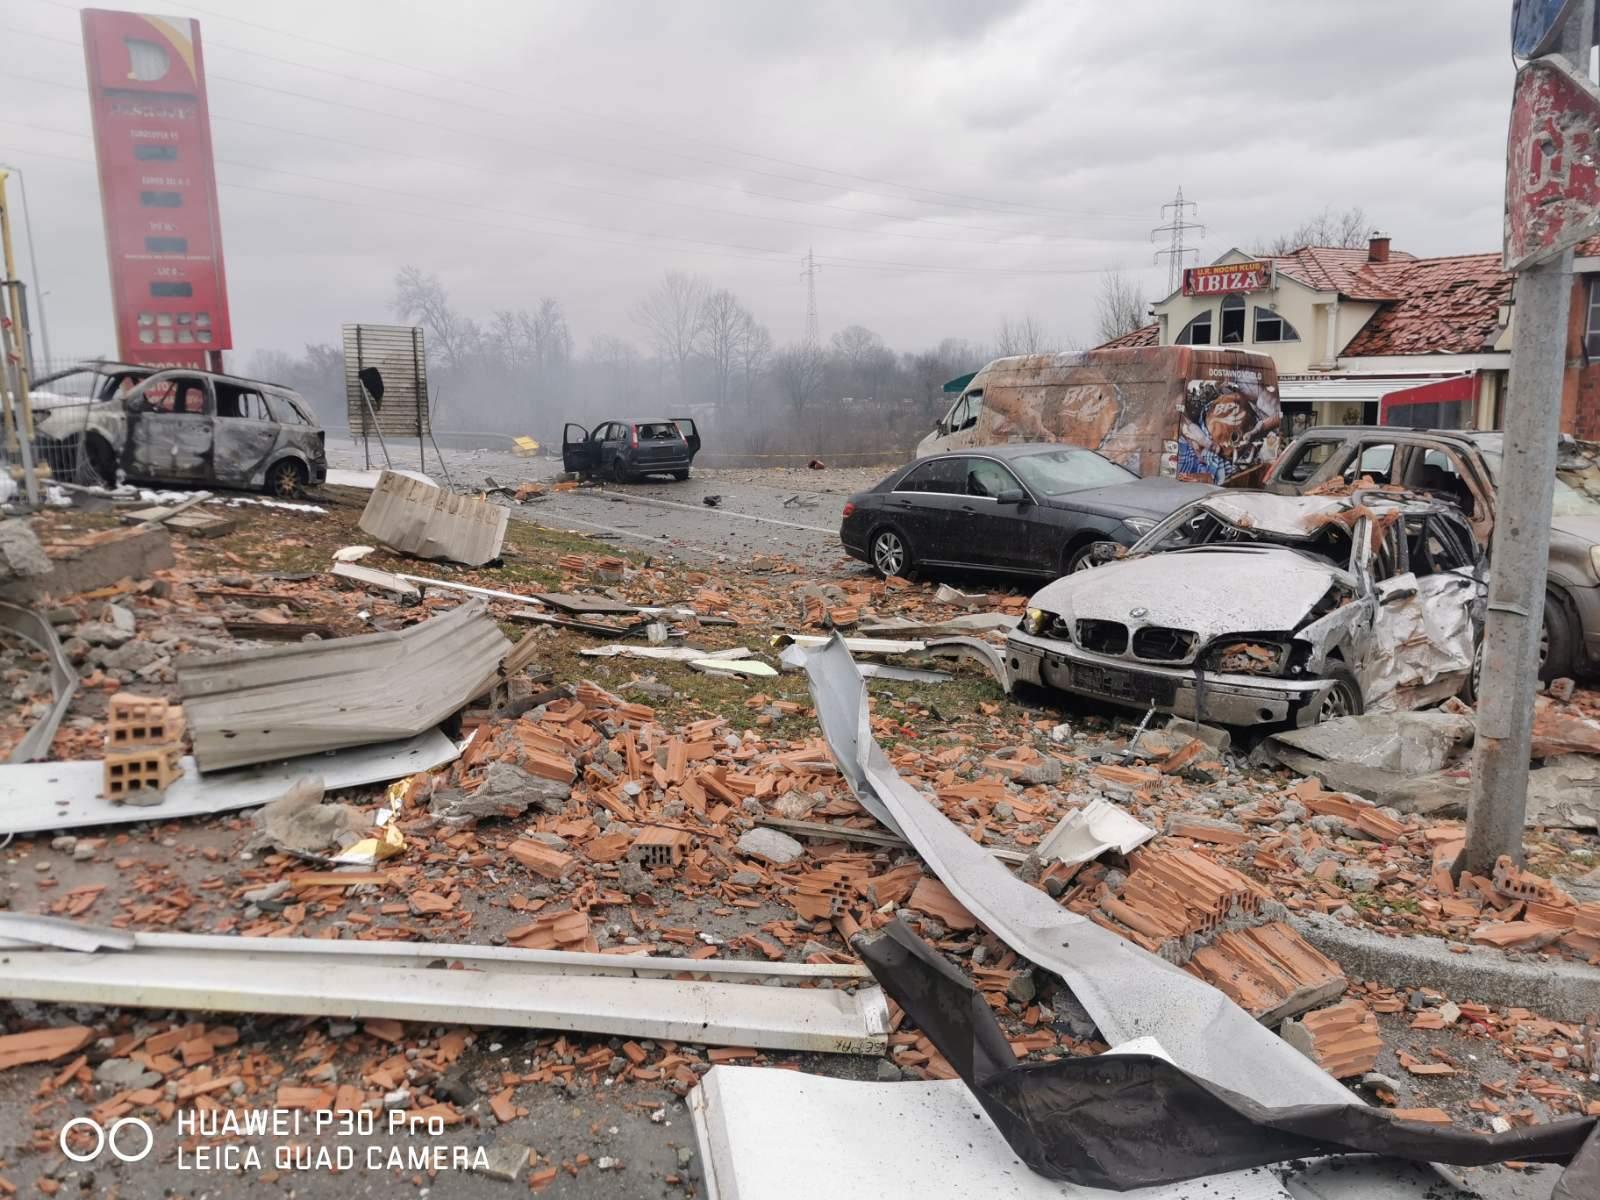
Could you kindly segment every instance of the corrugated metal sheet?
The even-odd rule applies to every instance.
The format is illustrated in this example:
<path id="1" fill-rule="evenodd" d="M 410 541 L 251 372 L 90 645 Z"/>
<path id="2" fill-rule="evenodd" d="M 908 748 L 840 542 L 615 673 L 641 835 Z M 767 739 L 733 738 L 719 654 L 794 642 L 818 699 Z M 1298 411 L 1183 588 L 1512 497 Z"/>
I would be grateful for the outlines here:
<path id="1" fill-rule="evenodd" d="M 385 436 L 421 437 L 430 431 L 426 357 L 423 330 L 418 327 L 363 324 L 344 324 L 343 333 L 348 426 L 353 435 L 381 434 Z M 381 374 L 383 395 L 377 400 L 364 388 L 361 372 L 373 369 Z"/>
<path id="2" fill-rule="evenodd" d="M 383 471 L 359 522 L 359 529 L 398 552 L 425 559 L 451 561 L 478 567 L 500 556 L 510 510 L 475 497 L 460 495 L 394 472 Z"/>
<path id="3" fill-rule="evenodd" d="M 408 737 L 440 722 L 469 702 L 511 647 L 482 601 L 475 600 L 406 629 L 207 656 L 181 655 L 175 666 L 198 765 L 206 772 Z"/>

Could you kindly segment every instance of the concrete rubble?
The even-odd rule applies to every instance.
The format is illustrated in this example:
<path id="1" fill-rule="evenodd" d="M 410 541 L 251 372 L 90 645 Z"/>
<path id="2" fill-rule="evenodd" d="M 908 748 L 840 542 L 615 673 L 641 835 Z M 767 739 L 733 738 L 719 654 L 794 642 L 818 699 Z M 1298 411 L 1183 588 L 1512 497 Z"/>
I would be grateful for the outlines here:
<path id="1" fill-rule="evenodd" d="M 915 828 L 879 812 L 825 737 L 824 702 L 796 672 L 751 679 L 693 673 L 689 657 L 777 666 L 771 638 L 793 634 L 817 647 L 838 628 L 901 652 L 954 621 L 971 645 L 943 663 L 945 681 L 876 679 L 861 727 L 921 805 L 1080 941 L 1151 964 L 1204 1011 L 1233 1015 L 1250 1034 L 1198 1034 L 1218 1061 L 1259 1053 L 1319 1095 L 1485 1132 L 1600 1114 L 1600 1022 L 1585 999 L 1600 992 L 1600 844 L 1581 803 L 1600 755 L 1600 698 L 1584 688 L 1542 698 L 1535 729 L 1561 822 L 1529 827 L 1526 865 L 1452 880 L 1447 868 L 1465 835 L 1460 819 L 1372 786 L 1425 788 L 1461 769 L 1471 716 L 1439 710 L 1287 736 L 1254 754 L 1222 729 L 1075 706 L 1064 714 L 1010 697 L 985 659 L 1027 597 L 813 572 L 762 556 L 714 570 L 649 559 L 511 521 L 497 567 L 406 579 L 407 558 L 380 546 L 353 573 L 334 553 L 356 541 L 363 496 L 307 511 L 259 508 L 218 539 L 160 539 L 167 564 L 97 582 L 94 546 L 121 566 L 130 534 L 69 510 L 31 521 L 54 575 L 92 585 L 29 591 L 78 679 L 44 762 L 0 768 L 6 811 L 35 812 L 0 855 L 8 909 L 123 935 L 175 936 L 421 954 L 425 945 L 608 964 L 659 961 L 663 975 L 765 967 L 848 972 L 819 986 L 855 997 L 870 989 L 852 939 L 899 921 L 972 984 L 1018 1062 L 1045 1063 L 1105 1054 L 1134 1008 L 1115 988 L 1023 954 L 1007 923 L 1020 909 L 935 868 Z M 545 1095 L 591 1107 L 602 1131 L 661 1111 L 685 1133 L 711 1073 L 778 1064 L 838 1075 L 830 1057 L 797 1060 L 779 1044 L 559 1024 L 577 1005 L 555 999 L 529 1032 L 488 1013 L 464 1026 L 429 1008 L 318 1014 L 241 991 L 235 1016 L 149 1009 L 20 998 L 0 1012 L 0 1068 L 23 1073 L 50 1139 L 68 1114 L 141 1115 L 165 1138 L 178 1110 L 203 1097 L 224 1107 L 403 1108 L 498 1148 L 486 1177 L 537 1186 L 628 1164 L 603 1132 L 581 1147 L 539 1137 Z M 248 787 L 190 760 L 155 809 L 97 800 L 114 695 L 184 703 L 187 744 L 231 760 L 229 700 L 208 711 L 195 681 L 250 662 L 308 664 L 343 658 L 341 643 L 392 645 L 451 618 L 484 628 L 482 661 L 454 653 L 374 671 L 368 688 L 342 668 L 312 683 L 285 680 L 297 749 L 338 751 L 259 768 Z M 823 1078 L 823 1085 L 904 1089 L 969 1115 L 973 1106 L 942 1051 L 891 1002 L 867 1085 Z M 372 718 L 374 699 L 423 714 L 438 755 L 349 778 L 337 768 Z M 0 747 L 16 746 L 53 694 L 43 658 L 6 642 L 0 665 L 17 710 L 0 722 Z M 0 1179 L 21 1185 L 65 1162 L 52 1147 L 0 1166 Z M 656 1179 L 697 1187 L 705 1149 L 688 1136 L 689 1166 L 668 1153 Z M 277 644 L 230 628 L 323 626 L 334 636 Z M 493 626 L 532 610 L 568 623 L 529 623 L 516 650 Z M 209 954 L 170 944 L 151 978 Z M 36 973 L 65 972 L 82 947 L 60 946 Z M 665 626 L 668 644 L 648 643 L 645 623 Z M 236 797 L 209 807 L 196 788 Z M 270 734 L 251 753 L 286 749 Z"/>

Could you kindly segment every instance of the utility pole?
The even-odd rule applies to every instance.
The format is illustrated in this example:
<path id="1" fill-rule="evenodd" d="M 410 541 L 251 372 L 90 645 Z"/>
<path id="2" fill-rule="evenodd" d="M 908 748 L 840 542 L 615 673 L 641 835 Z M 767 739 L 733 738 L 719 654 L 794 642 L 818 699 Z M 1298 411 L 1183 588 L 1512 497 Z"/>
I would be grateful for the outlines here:
<path id="1" fill-rule="evenodd" d="M 1186 234 L 1191 231 L 1205 233 L 1205 226 L 1186 219 L 1191 209 L 1197 214 L 1197 205 L 1193 202 L 1184 201 L 1181 185 L 1177 191 L 1175 200 L 1161 206 L 1164 218 L 1170 209 L 1173 215 L 1168 222 L 1152 230 L 1152 241 L 1164 233 L 1170 235 L 1169 248 L 1155 252 L 1155 259 L 1158 264 L 1162 258 L 1168 258 L 1169 274 L 1169 294 L 1178 290 L 1182 277 L 1186 256 L 1199 253 L 1196 249 L 1186 245 Z"/>
<path id="2" fill-rule="evenodd" d="M 1481 678 L 1491 682 L 1479 697 L 1466 844 L 1457 866 L 1486 876 L 1502 854 L 1522 862 L 1532 722 L 1544 604 L 1572 274 L 1573 244 L 1593 217 L 1593 200 L 1568 189 L 1569 161 L 1584 153 L 1562 130 L 1593 128 L 1600 100 L 1585 101 L 1594 31 L 1595 0 L 1576 0 L 1564 9 L 1565 29 L 1550 28 L 1544 41 L 1556 54 L 1529 63 L 1519 72 L 1508 145 L 1506 269 L 1517 271 L 1513 312 L 1515 328 L 1493 543 L 1488 609 Z M 1551 96 L 1593 106 L 1590 113 L 1557 110 Z"/>
<path id="3" fill-rule="evenodd" d="M 52 357 L 48 335 L 44 287 L 38 266 L 34 237 L 34 227 L 26 191 L 25 176 L 20 168 L 0 162 L 0 169 L 15 175 L 18 182 L 21 201 L 21 209 L 25 224 L 25 235 L 27 246 L 42 346 L 45 371 L 60 369 Z"/>
<path id="4" fill-rule="evenodd" d="M 807 254 L 802 261 L 805 269 L 800 273 L 807 283 L 807 308 L 805 334 L 805 344 L 812 347 L 819 346 L 820 336 L 816 297 L 816 267 L 812 250 L 808 248 Z"/>
<path id="5" fill-rule="evenodd" d="M 41 500 L 33 455 L 33 434 L 28 357 L 28 335 L 21 282 L 16 275 L 10 232 L 10 220 L 5 188 L 8 172 L 0 168 L 0 267 L 4 273 L 0 278 L 0 289 L 4 294 L 4 302 L 0 304 L 0 368 L 4 373 L 0 381 L 0 390 L 8 391 L 3 408 L 4 434 L 7 457 L 21 463 L 21 476 L 28 505 L 36 509 Z"/>

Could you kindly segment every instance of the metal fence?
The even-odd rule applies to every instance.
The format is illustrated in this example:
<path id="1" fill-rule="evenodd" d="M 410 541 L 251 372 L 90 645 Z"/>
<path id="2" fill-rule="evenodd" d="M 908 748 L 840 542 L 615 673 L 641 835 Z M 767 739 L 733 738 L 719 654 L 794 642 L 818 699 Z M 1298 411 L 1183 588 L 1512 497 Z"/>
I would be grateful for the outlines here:
<path id="1" fill-rule="evenodd" d="M 93 452 L 93 445 L 85 438 L 95 387 L 104 380 L 92 369 L 104 354 L 93 353 L 84 355 L 57 356 L 51 360 L 35 360 L 30 381 L 29 400 L 33 421 L 33 435 L 28 444 L 42 484 L 54 480 L 84 485 L 114 483 L 114 463 Z M 0 434 L 0 496 L 22 495 L 24 421 L 22 403 L 7 391 L 9 421 Z"/>

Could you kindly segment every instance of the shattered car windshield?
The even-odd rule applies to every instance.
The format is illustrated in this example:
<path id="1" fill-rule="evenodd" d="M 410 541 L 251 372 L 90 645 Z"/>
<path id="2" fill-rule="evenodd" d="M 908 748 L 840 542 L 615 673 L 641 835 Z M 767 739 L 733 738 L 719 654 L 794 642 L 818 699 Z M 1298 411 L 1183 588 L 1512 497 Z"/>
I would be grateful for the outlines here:
<path id="1" fill-rule="evenodd" d="M 1071 447 L 1023 456 L 1010 460 L 1010 465 L 1032 491 L 1049 496 L 1061 495 L 1090 488 L 1126 483 L 1138 479 L 1137 475 L 1091 451 Z"/>
<path id="2" fill-rule="evenodd" d="M 1600 502 L 1586 492 L 1573 486 L 1562 477 L 1562 472 L 1558 469 L 1555 480 L 1552 510 L 1552 517 L 1587 517 L 1600 516 Z M 1498 487 L 1502 468 L 1503 455 L 1500 449 L 1480 444 L 1480 450 L 1490 472 L 1492 482 Z"/>
<path id="3" fill-rule="evenodd" d="M 1256 528 L 1224 519 L 1201 501 L 1180 509 L 1133 547 L 1133 554 L 1167 553 L 1203 548 L 1227 548 L 1237 546 L 1277 546 L 1289 548 L 1330 562 L 1343 569 L 1349 564 L 1354 544 L 1349 527 L 1332 519 L 1308 536 L 1292 536 Z"/>

